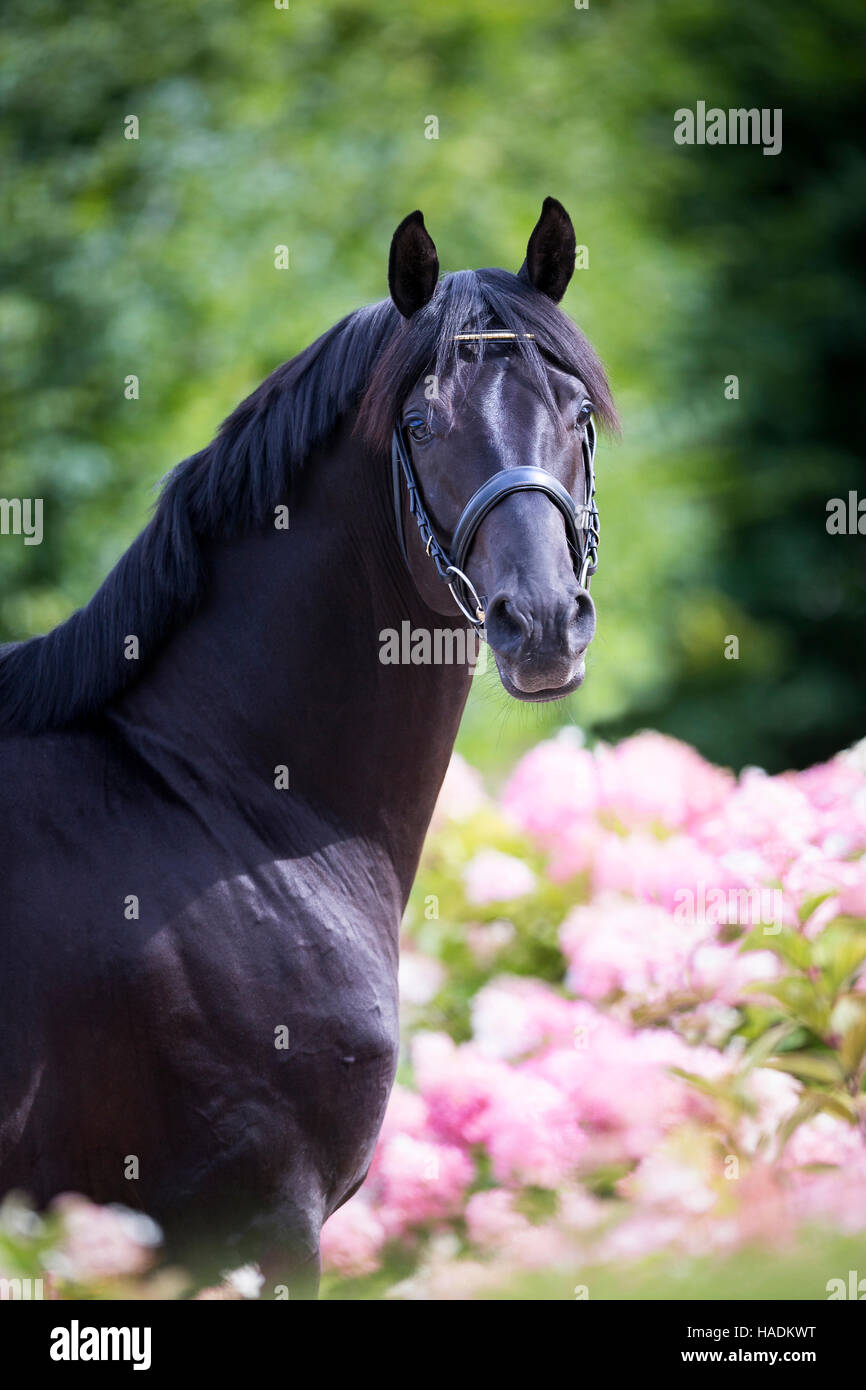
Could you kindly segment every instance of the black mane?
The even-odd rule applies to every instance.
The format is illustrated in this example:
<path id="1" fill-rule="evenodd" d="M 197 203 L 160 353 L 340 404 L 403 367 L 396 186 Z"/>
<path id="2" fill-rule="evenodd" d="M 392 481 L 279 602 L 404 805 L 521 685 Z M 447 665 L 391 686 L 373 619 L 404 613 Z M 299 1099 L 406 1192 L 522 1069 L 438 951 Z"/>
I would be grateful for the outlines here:
<path id="1" fill-rule="evenodd" d="M 180 463 L 167 477 L 152 518 L 88 603 L 47 635 L 0 647 L 0 728 L 36 731 L 62 727 L 96 714 L 140 674 L 145 663 L 194 612 L 207 584 L 200 544 L 203 539 L 228 537 L 264 526 L 290 489 L 293 475 L 316 446 L 322 444 L 347 412 L 360 405 L 356 429 L 374 454 L 387 453 L 396 410 L 417 380 L 429 372 L 441 377 L 458 361 L 458 379 L 465 383 L 483 356 L 484 345 L 465 362 L 452 335 L 490 325 L 535 338 L 516 341 L 535 387 L 553 409 L 545 362 L 551 359 L 583 380 L 602 424 L 614 428 L 617 419 L 603 368 L 589 343 L 553 302 L 519 277 L 499 269 L 459 272 L 443 277 L 431 301 L 409 320 L 403 319 L 389 299 L 361 309 L 343 319 L 300 354 L 274 371 L 225 421 L 210 446 Z M 129 633 L 138 636 L 142 661 L 126 661 L 123 641 Z"/>

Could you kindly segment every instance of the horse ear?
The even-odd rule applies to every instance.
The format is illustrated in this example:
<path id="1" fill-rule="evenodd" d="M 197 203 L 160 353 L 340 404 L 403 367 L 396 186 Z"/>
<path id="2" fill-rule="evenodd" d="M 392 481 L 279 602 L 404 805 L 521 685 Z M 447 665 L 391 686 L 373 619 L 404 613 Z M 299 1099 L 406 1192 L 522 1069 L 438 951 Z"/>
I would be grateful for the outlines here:
<path id="1" fill-rule="evenodd" d="M 575 263 L 576 241 L 571 219 L 562 204 L 552 197 L 545 197 L 541 214 L 528 242 L 526 258 L 518 275 L 556 303 L 560 302 L 572 277 Z"/>
<path id="2" fill-rule="evenodd" d="M 390 247 L 388 280 L 391 297 L 400 313 L 407 319 L 426 304 L 433 295 L 438 280 L 439 264 L 435 246 L 425 227 L 422 213 L 417 210 L 405 217 L 394 233 Z"/>

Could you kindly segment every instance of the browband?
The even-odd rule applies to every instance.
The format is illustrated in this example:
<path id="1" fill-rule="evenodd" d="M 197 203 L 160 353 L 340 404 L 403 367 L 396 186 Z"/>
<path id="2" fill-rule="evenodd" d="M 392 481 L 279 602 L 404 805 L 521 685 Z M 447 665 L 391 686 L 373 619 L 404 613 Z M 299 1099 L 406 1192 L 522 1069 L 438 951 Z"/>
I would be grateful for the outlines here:
<path id="1" fill-rule="evenodd" d="M 501 340 L 534 339 L 536 335 L 528 333 L 520 334 L 504 331 L 490 331 L 486 332 L 477 332 L 461 333 L 453 335 L 452 341 L 489 340 Z"/>

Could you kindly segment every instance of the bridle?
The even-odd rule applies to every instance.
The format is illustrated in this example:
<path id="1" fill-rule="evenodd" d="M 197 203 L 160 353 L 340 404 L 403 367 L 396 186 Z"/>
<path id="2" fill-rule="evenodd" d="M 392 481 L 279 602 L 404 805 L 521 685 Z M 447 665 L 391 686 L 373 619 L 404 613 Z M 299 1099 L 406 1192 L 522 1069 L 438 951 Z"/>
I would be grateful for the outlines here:
<path id="1" fill-rule="evenodd" d="M 584 502 L 576 505 L 566 488 L 547 470 L 531 466 L 500 470 L 478 488 L 464 507 L 454 531 L 450 556 L 438 539 L 423 503 L 403 422 L 398 417 L 392 437 L 392 482 L 397 536 L 404 560 L 409 568 L 402 518 L 402 482 L 408 491 L 410 513 L 415 518 L 424 548 L 461 612 L 479 632 L 485 623 L 484 603 L 465 572 L 468 554 L 478 529 L 485 517 L 504 497 L 520 491 L 540 491 L 550 498 L 561 512 L 565 522 L 567 540 L 574 557 L 574 569 L 581 587 L 588 589 L 590 578 L 597 570 L 600 521 L 595 500 L 594 466 L 596 433 L 591 417 L 586 423 L 582 449 L 584 472 Z M 454 341 L 509 340 L 535 335 L 493 331 L 455 334 Z"/>

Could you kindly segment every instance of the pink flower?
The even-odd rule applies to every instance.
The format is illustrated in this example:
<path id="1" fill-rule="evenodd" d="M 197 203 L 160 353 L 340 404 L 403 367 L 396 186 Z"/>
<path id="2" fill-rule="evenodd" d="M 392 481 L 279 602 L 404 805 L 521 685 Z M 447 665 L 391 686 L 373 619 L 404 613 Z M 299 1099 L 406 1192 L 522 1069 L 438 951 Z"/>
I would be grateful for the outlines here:
<path id="1" fill-rule="evenodd" d="M 485 1250 L 503 1249 L 529 1227 L 527 1217 L 514 1209 L 514 1194 L 504 1189 L 496 1189 L 477 1192 L 469 1198 L 465 1212 L 468 1236 L 471 1242 Z"/>
<path id="2" fill-rule="evenodd" d="M 575 1259 L 575 1248 L 562 1229 L 554 1221 L 539 1225 L 529 1224 L 525 1230 L 516 1234 L 511 1244 L 509 1256 L 519 1268 L 529 1270 L 545 1270 L 565 1266 L 573 1268 Z"/>
<path id="3" fill-rule="evenodd" d="M 466 1220 L 470 1240 L 486 1253 L 505 1255 L 509 1266 L 523 1269 L 546 1268 L 574 1260 L 574 1249 L 559 1224 L 534 1225 L 515 1209 L 513 1194 L 500 1190 L 477 1192 L 470 1199 L 466 1209 Z"/>
<path id="4" fill-rule="evenodd" d="M 503 1083 L 508 1071 L 503 1063 L 484 1057 L 470 1045 L 457 1046 L 447 1035 L 435 1033 L 417 1034 L 412 1043 L 412 1056 L 416 1082 L 429 1110 L 431 1132 L 446 1142 L 469 1144 L 477 1141 L 479 1120 L 485 1110 L 496 1087 Z"/>
<path id="5" fill-rule="evenodd" d="M 481 775 L 456 752 L 452 756 L 434 811 L 430 829 L 438 829 L 449 820 L 460 821 L 468 818 L 488 804 Z"/>
<path id="6" fill-rule="evenodd" d="M 401 1003 L 411 1006 L 420 1007 L 430 1002 L 442 986 L 446 973 L 442 964 L 436 959 L 409 948 L 401 949 L 399 965 L 399 988 Z"/>
<path id="7" fill-rule="evenodd" d="M 718 858 L 686 835 L 674 835 L 661 841 L 643 832 L 637 832 L 625 838 L 615 834 L 604 834 L 596 844 L 591 870 L 594 893 L 623 893 L 657 903 L 673 911 L 685 901 L 695 903 L 712 890 L 726 890 L 740 885 L 739 880 Z"/>
<path id="8" fill-rule="evenodd" d="M 523 1182 L 552 1187 L 573 1170 L 585 1146 L 568 1094 L 532 1067 L 519 1068 L 482 1056 L 474 1044 L 456 1045 L 440 1035 L 428 1035 L 416 1040 L 414 1052 L 417 1082 L 429 1108 L 431 1131 L 442 1141 L 466 1147 L 482 1143 L 490 1157 L 495 1175 L 501 1182 Z"/>
<path id="9" fill-rule="evenodd" d="M 624 825 L 630 827 L 652 824 L 679 830 L 720 807 L 735 783 L 732 775 L 713 766 L 685 743 L 648 730 L 625 740 L 613 748 L 601 746 L 597 752 L 602 806 Z"/>
<path id="10" fill-rule="evenodd" d="M 819 1115 L 796 1129 L 785 1149 L 783 1159 L 786 1166 L 795 1167 L 805 1167 L 815 1165 L 829 1165 L 845 1168 L 846 1174 L 858 1172 L 862 1178 L 866 1178 L 866 1146 L 856 1126 L 840 1118 L 825 1113 Z"/>
<path id="11" fill-rule="evenodd" d="M 731 1062 L 713 1048 L 690 1046 L 671 1030 L 659 1028 L 631 1029 L 583 1004 L 575 1009 L 575 1045 L 572 1049 L 556 1048 L 525 1064 L 527 1069 L 543 1077 L 564 1094 L 587 1139 L 585 1158 L 587 1167 L 638 1158 L 649 1152 L 672 1127 L 689 1117 L 707 1119 L 713 1115 L 713 1104 L 699 1091 L 670 1072 L 675 1066 L 712 1080 L 730 1072 Z"/>
<path id="12" fill-rule="evenodd" d="M 738 944 L 702 943 L 690 957 L 688 975 L 692 987 L 699 995 L 722 1004 L 742 1003 L 746 986 L 761 981 L 774 981 L 784 972 L 782 962 L 773 952 L 758 950 L 742 951 Z"/>
<path id="13" fill-rule="evenodd" d="M 335 1271 L 344 1277 L 362 1277 L 377 1271 L 381 1262 L 381 1254 L 386 1238 L 385 1228 L 362 1194 L 352 1199 L 333 1214 L 323 1227 L 321 1239 L 321 1253 L 324 1267 Z"/>
<path id="14" fill-rule="evenodd" d="M 536 886 L 535 874 L 520 858 L 492 849 L 485 849 L 478 852 L 466 867 L 463 874 L 464 886 L 467 901 L 476 906 L 508 901 L 521 897 L 533 891 Z"/>
<path id="15" fill-rule="evenodd" d="M 525 1069 L 509 1069 L 477 1123 L 476 1129 L 490 1156 L 495 1177 L 502 1183 L 519 1183 L 554 1189 L 574 1172 L 586 1147 L 585 1140 L 566 1096 L 550 1081 Z"/>
<path id="16" fill-rule="evenodd" d="M 737 1002 L 745 985 L 753 980 L 778 978 L 779 962 L 771 952 L 741 952 L 738 945 L 718 942 L 716 924 L 686 915 L 680 918 L 653 904 L 608 895 L 571 912 L 560 928 L 560 946 L 569 962 L 568 985 L 578 994 L 597 1001 L 619 991 L 635 1001 L 658 1002 L 672 996 L 692 994 L 723 1003 Z"/>
<path id="17" fill-rule="evenodd" d="M 473 923 L 467 929 L 466 938 L 469 948 L 477 963 L 484 968 L 490 966 L 499 954 L 514 942 L 516 934 L 513 924 L 505 920 L 498 920 L 489 924 Z"/>
<path id="18" fill-rule="evenodd" d="M 849 872 L 841 888 L 839 903 L 841 912 L 856 917 L 866 917 L 866 857 L 862 857 L 846 866 Z"/>
<path id="19" fill-rule="evenodd" d="M 792 1209 L 790 1193 L 780 1181 L 777 1166 L 766 1163 L 757 1163 L 743 1172 L 737 1184 L 739 1199 L 731 1245 L 757 1244 L 767 1248 L 781 1248 L 790 1243 L 795 1233 L 797 1219 Z"/>
<path id="20" fill-rule="evenodd" d="M 696 1164 L 690 1163 L 663 1150 L 659 1150 L 644 1157 L 634 1172 L 619 1184 L 618 1189 L 622 1194 L 647 1206 L 663 1207 L 675 1212 L 700 1213 L 708 1211 L 715 1205 L 717 1198 L 705 1175 Z"/>
<path id="21" fill-rule="evenodd" d="M 388 1235 L 392 1237 L 410 1228 L 457 1214 L 462 1208 L 465 1192 L 475 1175 L 474 1164 L 460 1148 L 405 1134 L 397 1134 L 379 1147 L 371 1173 L 376 1194 L 378 1215 Z"/>
<path id="22" fill-rule="evenodd" d="M 772 1068 L 762 1067 L 749 1071 L 746 1092 L 755 1106 L 754 1114 L 745 1114 L 740 1121 L 739 1132 L 740 1143 L 746 1152 L 755 1152 L 762 1140 L 772 1139 L 782 1123 L 792 1115 L 801 1098 L 801 1085 L 790 1075 Z"/>
<path id="23" fill-rule="evenodd" d="M 800 1170 L 792 1177 L 793 1190 L 788 1199 L 787 1219 L 790 1227 L 800 1223 L 812 1223 L 830 1224 L 845 1233 L 862 1233 L 866 1228 L 866 1175 L 861 1162 L 857 1167 L 817 1171 Z"/>
<path id="24" fill-rule="evenodd" d="M 643 998 L 660 998 L 686 987 L 686 968 L 689 955 L 698 940 L 706 936 L 706 927 L 676 921 L 668 911 L 658 906 L 613 895 L 603 895 L 588 905 L 575 908 L 560 927 L 560 946 L 569 963 L 567 984 L 577 994 L 596 1001 L 618 991 Z"/>
<path id="25" fill-rule="evenodd" d="M 555 738 L 537 745 L 518 764 L 505 790 L 502 800 L 503 809 L 520 828 L 537 838 L 550 850 L 568 842 L 574 830 L 592 819 L 598 806 L 599 791 L 597 766 L 592 754 L 581 745 L 573 730 L 563 730 Z"/>
<path id="26" fill-rule="evenodd" d="M 429 1117 L 428 1108 L 423 1097 L 397 1082 L 393 1087 L 380 1134 L 380 1143 L 400 1133 L 407 1133 L 415 1137 L 419 1137 L 426 1133 Z"/>
<path id="27" fill-rule="evenodd" d="M 450 1297 L 507 1283 L 513 1269 L 631 1258 L 662 1249 L 684 1255 L 733 1249 L 750 1240 L 779 1244 L 804 1221 L 866 1232 L 866 1151 L 857 1127 L 824 1113 L 797 1129 L 780 1154 L 779 1135 L 801 1101 L 803 1084 L 775 1067 L 743 1065 L 742 1002 L 762 1002 L 757 986 L 790 971 L 774 950 L 741 950 L 742 932 L 779 923 L 814 938 L 838 912 L 866 917 L 866 751 L 841 756 L 819 767 L 773 777 L 752 769 L 737 781 L 679 742 L 649 732 L 590 753 L 571 732 L 536 746 L 518 765 L 503 797 L 506 813 L 544 848 L 549 879 L 562 881 L 581 873 L 558 933 L 567 968 L 566 989 L 526 976 L 498 975 L 469 1000 L 473 1040 L 458 1044 L 443 1033 L 416 1033 L 410 1048 L 417 1091 L 395 1087 L 364 1193 L 328 1223 L 324 1244 L 332 1267 L 360 1274 L 379 1268 L 387 1241 L 399 1239 L 419 1252 L 419 1270 L 395 1292 L 398 1297 Z M 536 876 L 520 858 L 501 852 L 494 842 L 472 856 L 462 873 L 467 902 L 488 905 L 537 892 Z M 526 958 L 511 923 L 462 923 L 472 952 L 485 967 L 509 944 L 509 964 Z M 440 962 L 409 952 L 404 967 L 404 994 L 426 999 L 442 979 Z M 485 803 L 473 771 L 457 760 L 451 769 L 451 819 Z M 526 1187 L 556 1192 L 556 1215 L 537 1225 L 520 1208 Z M 589 1195 L 586 1179 L 611 1166 L 628 1172 L 613 1203 Z M 725 1183 L 720 1136 L 742 1159 L 739 1182 Z M 806 903 L 822 893 L 830 898 L 799 927 Z M 482 1262 L 465 1256 L 461 1221 Z M 482 1175 L 500 1186 L 472 1193 Z M 449 847 L 446 872 L 461 861 Z M 728 1104 L 727 1095 L 743 1095 L 746 1105 Z"/>
<path id="28" fill-rule="evenodd" d="M 866 916 L 866 858 L 849 861 L 842 861 L 829 857 L 819 849 L 809 846 L 789 866 L 783 876 L 784 891 L 795 919 L 801 918 L 808 907 L 809 915 L 805 927 L 806 934 L 813 938 L 834 917 L 840 913 L 856 916 Z M 809 900 L 825 894 L 830 895 L 819 906 L 813 907 Z"/>
<path id="29" fill-rule="evenodd" d="M 821 817 L 793 777 L 771 777 L 756 768 L 743 773 L 739 784 L 719 810 L 698 828 L 698 837 L 706 848 L 722 854 L 732 846 L 752 849 L 759 853 L 765 867 L 763 877 L 767 880 L 780 877 L 792 861 L 805 850 L 821 831 Z"/>
<path id="30" fill-rule="evenodd" d="M 160 1229 L 146 1216 L 119 1206 L 98 1206 L 77 1194 L 69 1193 L 57 1197 L 52 1206 L 62 1216 L 64 1233 L 60 1248 L 63 1257 L 68 1266 L 68 1277 L 81 1282 L 140 1274 L 153 1263 L 155 1249 L 161 1241 Z"/>
<path id="31" fill-rule="evenodd" d="M 818 838 L 822 848 L 833 857 L 841 858 L 866 849 L 866 770 L 852 754 L 842 754 L 826 763 L 814 766 L 796 774 L 796 783 L 818 813 L 819 827 Z"/>
<path id="32" fill-rule="evenodd" d="M 571 1045 L 574 1023 L 574 1004 L 543 983 L 522 977 L 498 976 L 477 993 L 472 1004 L 473 1046 L 484 1056 L 511 1059 L 539 1049 L 543 1045 L 554 1042 Z"/>

